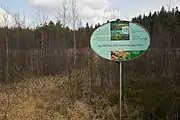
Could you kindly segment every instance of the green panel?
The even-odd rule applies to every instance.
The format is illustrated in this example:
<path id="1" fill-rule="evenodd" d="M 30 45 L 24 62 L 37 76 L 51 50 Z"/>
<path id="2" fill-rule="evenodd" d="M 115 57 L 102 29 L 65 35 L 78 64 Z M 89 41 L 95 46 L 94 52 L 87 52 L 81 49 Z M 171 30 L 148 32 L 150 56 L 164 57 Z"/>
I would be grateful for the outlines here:
<path id="1" fill-rule="evenodd" d="M 112 51 L 111 54 L 111 60 L 114 61 L 126 61 L 134 59 L 140 56 L 146 52 L 145 50 L 142 50 L 138 51 Z"/>

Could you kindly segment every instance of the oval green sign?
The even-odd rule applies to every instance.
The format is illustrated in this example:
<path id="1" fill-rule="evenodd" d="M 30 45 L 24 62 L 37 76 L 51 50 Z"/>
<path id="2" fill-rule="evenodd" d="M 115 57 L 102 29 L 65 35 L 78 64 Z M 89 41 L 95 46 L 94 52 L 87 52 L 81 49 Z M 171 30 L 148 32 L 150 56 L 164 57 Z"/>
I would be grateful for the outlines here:
<path id="1" fill-rule="evenodd" d="M 95 30 L 92 35 L 90 41 L 91 48 L 99 55 L 104 58 L 107 59 L 114 61 L 126 61 L 134 59 L 140 56 L 145 53 L 148 49 L 150 45 L 150 36 L 147 30 L 142 26 L 136 23 L 128 21 L 113 21 L 109 23 L 107 23 L 105 24 Z"/>

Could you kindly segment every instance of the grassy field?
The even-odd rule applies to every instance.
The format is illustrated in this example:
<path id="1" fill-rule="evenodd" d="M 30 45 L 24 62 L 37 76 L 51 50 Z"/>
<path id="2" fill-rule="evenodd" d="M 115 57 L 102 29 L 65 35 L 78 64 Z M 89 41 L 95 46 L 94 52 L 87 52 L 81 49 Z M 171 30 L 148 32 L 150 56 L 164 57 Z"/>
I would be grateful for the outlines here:
<path id="1" fill-rule="evenodd" d="M 0 112 L 0 119 L 3 120 L 111 120 L 119 120 L 119 113 L 118 92 L 114 91 L 113 89 L 105 91 L 100 92 L 98 89 L 96 94 L 90 94 L 88 87 L 88 83 L 84 76 L 85 74 L 81 74 L 77 79 L 84 81 L 84 85 L 80 87 L 78 83 L 78 87 L 69 83 L 69 77 L 65 76 L 44 77 L 40 78 L 35 77 L 27 78 L 18 83 L 11 84 L 7 85 L 0 85 L 0 105 L 1 103 Z M 124 120 L 132 120 L 138 117 L 138 110 L 129 105 L 127 102 L 123 102 L 123 114 Z M 77 76 L 78 72 L 72 73 Z"/>

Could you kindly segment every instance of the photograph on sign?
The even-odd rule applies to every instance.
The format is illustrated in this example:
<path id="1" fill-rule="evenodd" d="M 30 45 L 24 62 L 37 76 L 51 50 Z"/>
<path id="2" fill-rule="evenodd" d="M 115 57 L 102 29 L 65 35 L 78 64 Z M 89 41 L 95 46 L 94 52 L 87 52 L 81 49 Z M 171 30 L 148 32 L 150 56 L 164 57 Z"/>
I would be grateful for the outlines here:
<path id="1" fill-rule="evenodd" d="M 115 22 L 117 21 L 110 23 L 111 27 L 111 39 L 112 41 L 121 40 L 129 40 L 130 39 L 129 28 L 129 22 L 127 21 L 122 23 L 120 22 Z"/>
<path id="2" fill-rule="evenodd" d="M 111 59 L 112 61 L 116 61 L 129 60 L 130 58 L 130 52 L 128 51 L 111 51 Z"/>
<path id="3" fill-rule="evenodd" d="M 142 51 L 111 51 L 111 60 L 114 61 L 125 61 L 130 60 L 139 56 L 145 53 L 147 51 L 140 50 Z"/>

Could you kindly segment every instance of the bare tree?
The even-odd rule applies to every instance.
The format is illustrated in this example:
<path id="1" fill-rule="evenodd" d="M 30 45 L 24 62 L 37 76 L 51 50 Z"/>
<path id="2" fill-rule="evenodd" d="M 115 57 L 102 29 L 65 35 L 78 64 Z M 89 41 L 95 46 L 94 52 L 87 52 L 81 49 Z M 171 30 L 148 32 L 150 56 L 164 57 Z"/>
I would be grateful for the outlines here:
<path id="1" fill-rule="evenodd" d="M 67 8 L 67 3 L 66 0 L 63 4 L 61 9 L 59 13 L 58 12 L 57 21 L 61 21 L 64 29 L 69 23 L 68 17 L 69 15 L 68 6 Z"/>
<path id="2" fill-rule="evenodd" d="M 35 21 L 37 26 L 41 26 L 47 22 L 49 18 L 48 17 L 48 16 L 43 9 L 39 8 L 37 8 L 37 12 L 35 13 L 34 18 Z"/>
<path id="3" fill-rule="evenodd" d="M 26 28 L 27 23 L 25 23 L 29 21 L 26 21 L 26 16 L 24 12 L 23 11 L 23 16 L 22 20 L 21 25 L 23 28 Z"/>
<path id="4" fill-rule="evenodd" d="M 71 18 L 72 22 L 71 20 L 73 29 L 73 35 L 74 49 L 74 66 L 76 63 L 76 32 L 75 34 L 76 30 L 76 26 L 78 21 L 79 16 L 78 11 L 77 4 L 76 0 L 70 0 L 70 6 L 71 16 L 72 20 Z"/>
<path id="5" fill-rule="evenodd" d="M 17 28 L 16 41 L 17 39 L 16 46 L 17 51 L 18 49 L 17 54 L 17 59 L 19 59 L 19 53 L 20 39 L 20 30 L 23 26 L 24 29 L 26 26 L 26 25 L 25 21 L 26 23 L 25 19 L 25 15 L 23 12 L 23 18 L 20 17 L 19 13 L 16 12 L 12 15 L 14 23 L 14 27 Z"/>
<path id="6" fill-rule="evenodd" d="M 1 21 L 1 25 L 5 27 L 8 27 L 8 23 L 9 13 L 9 8 L 2 5 L 0 7 L 1 9 L 2 7 L 3 11 L 1 15 L 2 16 L 0 20 Z"/>
<path id="7" fill-rule="evenodd" d="M 120 18 L 120 14 L 119 10 L 120 9 L 116 10 L 110 15 L 110 19 L 112 20 L 116 20 L 116 19 Z"/>
<path id="8" fill-rule="evenodd" d="M 170 0 L 169 0 L 168 9 L 168 11 L 170 11 L 172 6 L 172 2 L 174 1 Z"/>
<path id="9" fill-rule="evenodd" d="M 59 12 L 58 13 L 58 14 L 56 18 L 58 23 L 60 23 L 60 26 L 61 24 L 63 28 L 67 27 L 70 21 L 69 16 L 69 11 L 66 0 L 62 5 L 62 6 Z M 61 40 L 62 44 L 63 47 L 59 47 L 62 49 L 66 48 L 66 31 L 64 30 L 63 40 L 62 42 Z M 57 38 L 59 38 L 59 34 L 58 33 L 59 33 L 59 29 L 56 30 L 58 30 L 57 35 L 56 33 Z"/>
<path id="10" fill-rule="evenodd" d="M 14 27 L 18 29 L 17 31 L 16 38 L 16 43 L 17 55 L 17 59 L 19 59 L 19 40 L 20 36 L 19 33 L 19 29 L 21 26 L 21 20 L 19 14 L 20 13 L 15 13 L 12 15 L 14 23 Z"/>
<path id="11" fill-rule="evenodd" d="M 14 13 L 13 16 L 14 23 L 14 27 L 20 27 L 21 25 L 21 20 L 19 14 L 20 13 Z"/>
<path id="12" fill-rule="evenodd" d="M 39 26 L 43 26 L 46 22 L 47 24 L 48 19 L 48 15 L 46 14 L 44 10 L 39 8 L 38 10 L 37 8 L 38 12 L 37 11 L 34 17 L 36 22 L 36 24 Z M 41 60 L 40 65 L 40 70 L 37 71 L 39 71 L 38 73 L 38 75 L 40 71 L 40 73 L 42 76 L 43 72 L 43 67 L 44 53 L 44 45 L 46 37 L 47 36 L 43 33 L 45 32 L 41 32 L 40 45 L 40 62 Z"/>
<path id="13" fill-rule="evenodd" d="M 78 28 L 82 28 L 83 27 L 82 22 L 82 20 L 79 16 L 78 19 L 78 26 L 77 24 Z"/>
<path id="14" fill-rule="evenodd" d="M 5 62 L 4 66 L 5 64 L 4 70 L 5 76 L 4 74 L 5 80 L 5 82 L 8 82 L 9 76 L 9 58 L 8 43 L 8 23 L 9 13 L 9 9 L 7 7 L 3 6 L 0 7 L 5 11 L 2 15 L 2 17 L 1 22 L 4 27 L 5 25 L 5 38 L 4 42 L 5 54 Z"/>

